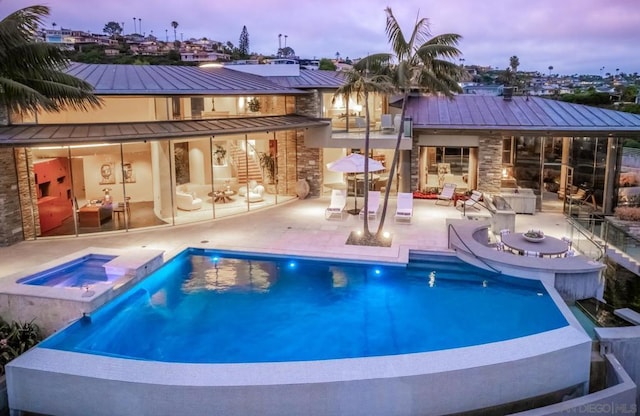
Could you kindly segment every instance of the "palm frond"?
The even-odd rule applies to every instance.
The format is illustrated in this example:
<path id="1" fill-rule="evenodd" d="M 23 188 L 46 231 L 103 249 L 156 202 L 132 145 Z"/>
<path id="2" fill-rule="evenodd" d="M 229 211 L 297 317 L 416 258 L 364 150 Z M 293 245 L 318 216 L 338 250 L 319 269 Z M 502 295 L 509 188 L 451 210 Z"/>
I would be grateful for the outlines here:
<path id="1" fill-rule="evenodd" d="M 387 15 L 386 24 L 386 31 L 389 42 L 394 53 L 399 61 L 403 60 L 411 53 L 410 49 L 399 24 L 393 13 L 391 8 L 387 7 L 385 11 Z"/>
<path id="2" fill-rule="evenodd" d="M 60 111 L 66 108 L 80 109 L 85 110 L 91 107 L 99 107 L 102 103 L 100 99 L 94 95 L 92 85 L 64 72 L 68 64 L 68 60 L 62 51 L 54 45 L 35 42 L 35 34 L 44 19 L 49 13 L 49 8 L 45 6 L 30 6 L 12 13 L 0 21 L 0 104 L 15 112 L 35 112 L 39 110 L 52 111 Z"/>

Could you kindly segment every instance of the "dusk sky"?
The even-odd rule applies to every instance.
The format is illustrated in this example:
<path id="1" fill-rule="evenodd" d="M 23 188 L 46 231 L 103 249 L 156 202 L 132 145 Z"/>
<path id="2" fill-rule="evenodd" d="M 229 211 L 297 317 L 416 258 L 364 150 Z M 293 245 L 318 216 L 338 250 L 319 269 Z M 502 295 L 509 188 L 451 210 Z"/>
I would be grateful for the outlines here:
<path id="1" fill-rule="evenodd" d="M 55 22 L 60 27 L 102 33 L 105 24 L 110 21 L 124 23 L 124 33 L 134 32 L 134 18 L 137 32 L 152 33 L 162 40 L 174 38 L 171 21 L 178 21 L 177 38 L 205 38 L 237 44 L 243 26 L 248 27 L 250 51 L 269 55 L 278 50 L 278 34 L 282 34 L 281 45 L 290 47 L 302 58 L 335 58 L 337 51 L 341 57 L 358 58 L 370 53 L 390 52 L 385 32 L 385 7 L 390 6 L 406 34 L 410 33 L 418 15 L 429 18 L 432 34 L 455 33 L 462 35 L 463 39 L 459 47 L 463 53 L 464 63 L 506 68 L 512 55 L 519 56 L 519 70 L 549 72 L 550 65 L 557 74 L 615 74 L 617 68 L 624 73 L 640 72 L 640 0 L 488 0 L 481 2 L 474 0 L 421 1 L 411 0 L 391 2 L 384 0 L 334 0 L 312 1 L 273 0 L 269 1 L 249 0 L 218 1 L 210 0 L 157 1 L 145 0 L 115 0 L 101 1 L 79 0 L 0 0 L 0 18 L 19 8 L 35 4 L 48 5 L 51 9 L 48 27 Z"/>

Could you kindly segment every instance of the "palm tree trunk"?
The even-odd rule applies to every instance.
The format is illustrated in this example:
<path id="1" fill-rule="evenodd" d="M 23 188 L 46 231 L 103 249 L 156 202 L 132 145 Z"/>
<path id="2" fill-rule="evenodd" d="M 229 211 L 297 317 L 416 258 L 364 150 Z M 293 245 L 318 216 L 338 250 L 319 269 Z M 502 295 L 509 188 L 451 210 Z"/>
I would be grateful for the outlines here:
<path id="1" fill-rule="evenodd" d="M 368 238 L 370 235 L 368 216 L 369 202 L 369 197 L 368 193 L 369 187 L 369 162 L 370 140 L 370 114 L 368 102 L 368 91 L 364 90 L 365 122 L 364 154 L 365 157 L 364 162 L 364 181 L 363 185 L 364 195 L 364 208 L 363 231 L 364 238 Z M 356 182 L 356 189 L 357 187 L 357 180 Z"/>
<path id="2" fill-rule="evenodd" d="M 380 239 L 382 237 L 388 204 L 389 197 L 399 158 L 400 146 L 404 130 L 403 126 L 399 126 L 398 131 L 397 139 L 394 151 L 394 154 L 385 191 L 382 211 L 378 228 L 376 234 L 376 238 Z M 409 95 L 409 90 L 405 89 L 403 96 L 403 101 L 400 122 L 403 123 L 405 115 L 407 102 Z"/>

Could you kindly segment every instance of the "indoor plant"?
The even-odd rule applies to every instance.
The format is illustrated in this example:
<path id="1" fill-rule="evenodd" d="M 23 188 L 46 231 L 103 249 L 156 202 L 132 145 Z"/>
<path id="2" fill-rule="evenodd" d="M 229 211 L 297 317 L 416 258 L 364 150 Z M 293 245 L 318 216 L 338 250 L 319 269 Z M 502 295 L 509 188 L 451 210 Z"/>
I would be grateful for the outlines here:
<path id="1" fill-rule="evenodd" d="M 256 97 L 254 97 L 250 99 L 247 104 L 250 111 L 253 112 L 259 112 L 261 108 L 261 105 L 259 99 Z"/>
<path id="2" fill-rule="evenodd" d="M 260 165 L 263 170 L 266 174 L 269 183 L 274 183 L 275 177 L 275 169 L 276 167 L 275 162 L 275 158 L 269 154 L 262 152 L 264 153 L 260 153 L 259 158 Z"/>

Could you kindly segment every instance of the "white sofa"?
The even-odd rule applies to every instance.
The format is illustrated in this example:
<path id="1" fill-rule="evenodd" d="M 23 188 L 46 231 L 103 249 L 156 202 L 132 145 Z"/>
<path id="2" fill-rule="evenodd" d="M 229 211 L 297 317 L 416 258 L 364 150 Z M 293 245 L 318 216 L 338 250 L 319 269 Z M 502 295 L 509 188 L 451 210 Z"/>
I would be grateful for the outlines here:
<path id="1" fill-rule="evenodd" d="M 202 206 L 202 199 L 198 198 L 194 193 L 189 193 L 176 189 L 176 204 L 178 209 L 189 211 L 200 209 Z"/>

